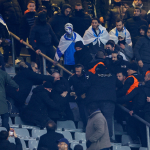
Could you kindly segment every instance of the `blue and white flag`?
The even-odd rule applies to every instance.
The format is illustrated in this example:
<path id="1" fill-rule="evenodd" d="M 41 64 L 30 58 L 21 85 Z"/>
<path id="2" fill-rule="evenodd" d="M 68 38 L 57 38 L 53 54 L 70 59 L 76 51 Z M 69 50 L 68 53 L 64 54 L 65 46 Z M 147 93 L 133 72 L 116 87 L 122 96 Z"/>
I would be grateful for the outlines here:
<path id="1" fill-rule="evenodd" d="M 6 28 L 9 34 L 9 32 L 8 28 L 4 20 L 0 14 L 0 23 L 4 25 Z"/>
<path id="2" fill-rule="evenodd" d="M 116 45 L 118 42 L 118 38 L 119 32 L 116 27 L 114 28 L 109 32 L 110 40 L 113 40 L 115 43 Z M 125 39 L 127 44 L 132 45 L 131 37 L 129 32 L 124 26 L 123 31 L 120 32 L 123 32 L 125 35 Z"/>
<path id="3" fill-rule="evenodd" d="M 98 41 L 100 47 L 100 42 L 101 42 L 105 45 L 109 39 L 109 35 L 105 27 L 104 27 L 100 25 L 99 26 L 99 35 L 97 36 L 94 31 L 91 25 L 85 32 L 84 37 L 83 35 L 84 44 L 87 45 L 91 43 L 93 43 L 94 46 Z"/>
<path id="4" fill-rule="evenodd" d="M 68 38 L 67 35 L 68 34 L 64 34 L 61 38 L 56 52 L 55 57 L 58 62 L 60 58 L 65 52 L 72 43 L 72 42 L 76 43 L 78 41 L 82 41 L 84 43 L 83 39 L 82 38 L 78 33 L 74 32 L 73 33 L 73 37 L 72 38 Z"/>

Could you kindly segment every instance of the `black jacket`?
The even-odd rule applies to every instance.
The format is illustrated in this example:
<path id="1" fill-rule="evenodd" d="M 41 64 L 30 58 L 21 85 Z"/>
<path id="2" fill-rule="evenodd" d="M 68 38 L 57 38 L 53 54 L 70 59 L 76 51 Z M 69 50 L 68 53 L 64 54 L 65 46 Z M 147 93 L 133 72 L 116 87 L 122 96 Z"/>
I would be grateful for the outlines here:
<path id="1" fill-rule="evenodd" d="M 11 143 L 7 140 L 0 140 L 0 149 L 3 150 L 23 150 L 22 145 L 19 138 L 15 138 L 15 143 L 17 144 Z"/>
<path id="2" fill-rule="evenodd" d="M 0 14 L 2 14 L 3 18 L 8 26 L 8 24 L 11 25 L 9 24 L 13 25 L 20 24 L 22 15 L 22 12 L 19 4 L 17 0 L 1 0 L 0 3 Z"/>
<path id="3" fill-rule="evenodd" d="M 26 38 L 30 37 L 29 36 L 31 27 L 33 26 L 36 18 L 36 14 L 37 16 L 36 12 L 29 12 L 25 14 L 22 19 L 20 27 L 20 39 L 23 39 L 25 42 Z"/>
<path id="4" fill-rule="evenodd" d="M 36 150 L 38 150 L 43 147 L 43 148 L 47 148 L 49 150 L 58 150 L 57 141 L 65 137 L 61 134 L 60 133 L 56 133 L 55 131 L 48 131 L 48 132 L 40 137 L 40 140 L 38 145 L 38 149 Z"/>
<path id="5" fill-rule="evenodd" d="M 54 101 L 50 99 L 49 94 L 49 92 L 41 85 L 42 86 L 38 86 L 38 87 L 32 90 L 33 94 L 29 103 L 25 109 L 23 111 L 22 115 L 22 119 L 27 122 L 31 123 L 35 125 L 37 125 L 41 127 L 45 127 L 47 122 L 48 120 L 49 122 L 48 110 L 51 109 L 60 110 L 59 106 L 56 105 Z"/>
<path id="6" fill-rule="evenodd" d="M 54 78 L 50 76 L 39 74 L 36 73 L 31 70 L 33 69 L 29 69 L 23 68 L 22 70 L 18 72 L 18 73 L 14 78 L 13 80 L 19 85 L 19 92 L 15 91 L 17 90 L 11 87 L 7 87 L 7 95 L 13 99 L 14 99 L 17 104 L 20 105 L 24 105 L 25 101 L 31 90 L 33 85 L 38 85 L 43 83 L 43 81 L 48 81 L 53 82 L 54 80 Z"/>
<path id="7" fill-rule="evenodd" d="M 89 15 L 84 14 L 84 12 L 80 12 L 78 15 L 76 12 L 76 10 L 71 18 L 70 16 L 70 21 L 73 25 L 73 30 L 78 33 L 82 38 L 85 32 L 89 27 L 91 24 L 91 19 Z"/>
<path id="8" fill-rule="evenodd" d="M 136 44 L 134 48 L 134 51 L 135 57 L 137 61 L 141 60 L 144 62 L 142 63 L 146 63 L 150 64 L 150 58 L 149 60 L 150 56 L 150 48 L 149 50 L 150 44 L 150 39 L 146 36 L 140 38 L 139 39 Z"/>
<path id="9" fill-rule="evenodd" d="M 89 75 L 89 79 L 90 87 L 87 91 L 87 97 L 86 102 L 89 103 L 93 101 L 113 102 L 117 101 L 116 100 L 116 76 L 110 72 L 110 71 L 106 69 L 107 70 L 102 73 L 104 74 L 97 74 L 99 73 L 93 74 L 92 73 Z"/>
<path id="10" fill-rule="evenodd" d="M 47 24 L 41 24 L 38 18 L 37 19 L 35 22 L 35 23 L 34 27 L 33 25 L 30 32 L 29 41 L 32 46 L 35 50 L 39 49 L 38 45 L 49 46 L 55 45 L 57 47 L 59 43 L 58 39 L 57 38 L 50 25 L 51 24 L 45 23 Z M 36 43 L 35 41 L 36 39 Z"/>
<path id="11" fill-rule="evenodd" d="M 129 19 L 128 19 L 125 24 L 125 26 L 130 33 L 131 37 L 131 39 L 132 39 L 137 36 L 139 35 L 139 27 L 143 25 L 144 25 L 148 26 L 147 21 L 143 19 L 142 19 L 139 17 L 133 17 Z"/>
<path id="12" fill-rule="evenodd" d="M 75 64 L 82 64 L 84 67 L 86 71 L 88 64 L 92 61 L 92 57 L 90 53 L 88 48 L 85 46 L 84 47 L 82 50 L 78 51 L 77 50 L 74 54 L 75 62 Z"/>

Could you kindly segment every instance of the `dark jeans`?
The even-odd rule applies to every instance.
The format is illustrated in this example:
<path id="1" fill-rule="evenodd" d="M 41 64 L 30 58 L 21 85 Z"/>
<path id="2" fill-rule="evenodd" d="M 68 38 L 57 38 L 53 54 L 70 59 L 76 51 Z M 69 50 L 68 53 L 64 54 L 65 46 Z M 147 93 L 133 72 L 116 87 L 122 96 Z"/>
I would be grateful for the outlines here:
<path id="1" fill-rule="evenodd" d="M 64 65 L 64 69 L 65 68 L 70 71 L 73 70 L 73 73 L 75 68 L 74 67 L 76 66 L 72 65 Z M 66 79 L 70 78 L 68 77 L 72 75 L 70 75 L 64 71 L 63 73 L 63 77 L 65 77 Z"/>
<path id="2" fill-rule="evenodd" d="M 103 114 L 106 119 L 108 127 L 110 139 L 113 135 L 112 121 L 113 117 L 115 108 L 115 104 L 112 102 L 99 102 L 99 108 Z"/>
<path id="3" fill-rule="evenodd" d="M 1 115 L 2 123 L 2 127 L 5 127 L 7 130 L 8 132 L 10 128 L 9 125 L 9 113 L 6 113 Z"/>

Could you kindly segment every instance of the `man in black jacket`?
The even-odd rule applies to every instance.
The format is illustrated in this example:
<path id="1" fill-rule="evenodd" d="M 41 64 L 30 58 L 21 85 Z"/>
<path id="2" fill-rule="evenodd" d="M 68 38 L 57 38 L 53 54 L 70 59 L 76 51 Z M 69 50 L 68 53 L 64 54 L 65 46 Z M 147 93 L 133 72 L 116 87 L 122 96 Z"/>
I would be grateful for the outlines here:
<path id="1" fill-rule="evenodd" d="M 8 96 L 14 100 L 17 107 L 18 106 L 19 108 L 24 106 L 25 104 L 26 99 L 28 96 L 31 90 L 33 85 L 38 85 L 43 83 L 43 81 L 48 81 L 53 82 L 54 80 L 54 78 L 50 76 L 39 74 L 35 73 L 33 70 L 33 68 L 36 72 L 38 68 L 37 69 L 37 64 L 35 64 L 35 67 L 31 68 L 32 67 L 28 64 L 27 66 L 24 62 L 21 62 L 20 65 L 20 70 L 16 76 L 15 76 L 13 80 L 18 84 L 20 88 L 19 92 L 16 92 L 15 89 L 8 86 L 7 89 L 7 96 Z"/>
<path id="2" fill-rule="evenodd" d="M 97 65 L 97 66 L 95 69 L 96 74 L 89 74 L 89 78 L 90 88 L 87 90 L 86 95 L 86 103 L 94 102 L 92 101 L 98 102 L 99 106 L 99 107 L 107 121 L 109 132 L 109 134 L 112 142 L 112 134 L 113 136 L 112 127 L 112 119 L 114 112 L 115 108 L 116 94 L 116 76 L 109 71 L 104 64 L 100 63 L 102 64 Z"/>
<path id="3" fill-rule="evenodd" d="M 150 67 L 150 49 L 149 51 L 150 43 L 150 27 L 147 31 L 147 34 L 139 39 L 136 44 L 134 48 L 135 57 L 138 62 L 139 67 L 140 66 L 142 74 L 145 76 L 146 70 L 147 72 Z"/>
<path id="4" fill-rule="evenodd" d="M 137 36 L 138 36 L 138 30 L 140 26 L 144 25 L 148 26 L 148 24 L 146 20 L 142 19 L 141 20 L 140 13 L 141 15 L 141 11 L 140 6 L 139 8 L 138 6 L 134 8 L 134 12 L 133 17 L 127 20 L 125 24 L 125 26 L 130 33 L 131 37 L 131 39 L 132 39 Z"/>
<path id="5" fill-rule="evenodd" d="M 62 8 L 61 14 L 57 14 L 52 17 L 49 22 L 54 32 L 59 40 L 60 40 L 61 37 L 64 33 L 65 35 L 65 30 L 64 28 L 65 24 L 69 23 L 69 16 L 71 12 L 71 8 L 72 9 L 70 5 L 68 4 L 64 4 Z"/>
<path id="6" fill-rule="evenodd" d="M 19 36 L 19 29 L 21 21 L 22 13 L 20 6 L 17 0 L 1 0 L 0 3 L 0 14 L 2 14 L 3 18 L 5 21 L 8 27 L 9 31 L 10 31 L 18 36 Z M 20 44 L 16 39 L 15 41 L 15 48 L 17 57 L 19 57 L 21 48 L 20 45 Z"/>
<path id="7" fill-rule="evenodd" d="M 51 120 L 47 123 L 46 127 L 47 131 L 47 133 L 41 136 L 40 139 L 38 146 L 38 150 L 42 147 L 44 148 L 48 148 L 48 150 L 58 150 L 57 145 L 57 141 L 65 137 L 61 134 L 56 132 L 55 133 L 56 128 L 57 128 L 55 123 Z"/>
<path id="8" fill-rule="evenodd" d="M 55 55 L 55 51 L 53 47 L 53 45 L 57 47 L 59 42 L 56 36 L 51 27 L 47 22 L 46 17 L 46 13 L 45 11 L 41 11 L 38 13 L 38 17 L 36 21 L 34 26 L 32 27 L 30 32 L 29 41 L 32 46 L 38 55 L 40 51 L 49 57 L 53 59 Z M 43 71 L 43 64 L 42 57 L 40 57 L 41 64 L 40 68 L 41 70 L 42 73 Z M 48 62 L 48 71 L 50 71 L 52 63 Z"/>
<path id="9" fill-rule="evenodd" d="M 52 86 L 51 82 L 46 82 L 42 85 L 37 87 L 38 88 L 33 89 L 33 94 L 29 103 L 25 108 L 22 113 L 21 116 L 22 120 L 30 124 L 38 126 L 43 129 L 46 125 L 50 119 L 48 114 L 48 110 L 51 109 L 52 109 L 56 110 L 61 111 L 61 109 L 54 101 L 50 99 L 49 94 L 52 90 Z"/>
<path id="10" fill-rule="evenodd" d="M 89 27 L 91 24 L 91 19 L 89 15 L 85 14 L 81 4 L 79 3 L 78 2 L 75 6 L 75 9 L 72 17 L 70 17 L 70 21 L 73 25 L 75 33 L 76 31 L 82 38 L 85 32 Z"/>
<path id="11" fill-rule="evenodd" d="M 9 142 L 8 139 L 10 135 L 11 134 L 7 131 L 1 131 L 0 134 L 0 149 L 2 150 L 6 149 L 4 150 L 23 150 L 21 142 L 19 138 L 17 138 L 17 136 L 15 132 L 16 131 L 13 131 L 15 139 L 15 143 L 17 144 L 11 143 Z M 11 130 L 13 130 L 12 128 Z"/>

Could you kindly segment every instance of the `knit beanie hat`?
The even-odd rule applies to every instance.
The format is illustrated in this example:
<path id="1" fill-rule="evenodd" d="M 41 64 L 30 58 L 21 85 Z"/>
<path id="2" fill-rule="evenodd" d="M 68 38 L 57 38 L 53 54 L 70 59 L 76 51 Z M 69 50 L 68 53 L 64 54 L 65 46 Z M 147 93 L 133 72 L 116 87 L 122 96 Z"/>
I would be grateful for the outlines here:
<path id="1" fill-rule="evenodd" d="M 84 46 L 82 41 L 77 41 L 75 44 L 75 48 L 78 47 L 83 48 Z"/>
<path id="2" fill-rule="evenodd" d="M 133 63 L 135 62 L 131 63 L 128 65 L 128 69 L 135 70 L 133 71 L 138 71 L 138 67 L 137 63 Z"/>
<path id="3" fill-rule="evenodd" d="M 45 82 L 43 85 L 44 88 L 52 88 L 52 83 L 50 82 Z"/>

